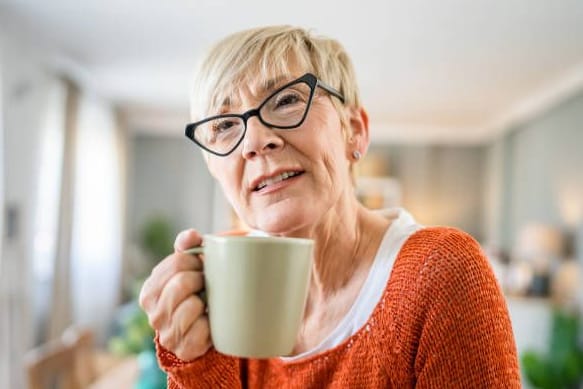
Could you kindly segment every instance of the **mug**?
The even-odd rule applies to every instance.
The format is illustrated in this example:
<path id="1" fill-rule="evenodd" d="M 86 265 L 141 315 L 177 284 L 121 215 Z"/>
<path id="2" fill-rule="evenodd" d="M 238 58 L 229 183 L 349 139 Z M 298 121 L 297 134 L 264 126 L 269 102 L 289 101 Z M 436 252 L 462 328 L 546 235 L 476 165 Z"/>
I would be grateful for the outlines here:
<path id="1" fill-rule="evenodd" d="M 204 253 L 204 269 L 205 291 L 208 309 L 211 336 L 215 349 L 221 353 L 239 357 L 264 358 L 289 355 L 293 350 L 302 320 L 308 293 L 314 242 L 308 239 L 277 237 L 235 236 L 205 235 L 203 246 L 184 251 L 190 254 Z"/>

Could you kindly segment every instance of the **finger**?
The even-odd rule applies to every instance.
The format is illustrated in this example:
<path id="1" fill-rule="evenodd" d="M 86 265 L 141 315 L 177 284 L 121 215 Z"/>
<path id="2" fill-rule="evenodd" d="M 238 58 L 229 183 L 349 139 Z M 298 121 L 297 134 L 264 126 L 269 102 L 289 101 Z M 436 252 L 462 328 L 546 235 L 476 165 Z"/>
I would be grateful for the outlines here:
<path id="1" fill-rule="evenodd" d="M 175 274 L 184 271 L 201 271 L 203 268 L 203 263 L 199 256 L 182 253 L 176 253 L 167 257 L 152 270 L 152 276 L 164 284 Z"/>
<path id="2" fill-rule="evenodd" d="M 190 271 L 188 272 L 180 272 L 173 276 L 166 284 L 162 291 L 158 301 L 156 311 L 152 316 L 153 316 L 152 320 L 156 323 L 162 323 L 168 320 L 172 317 L 175 310 L 183 301 L 203 288 L 203 276 L 201 272 Z"/>
<path id="3" fill-rule="evenodd" d="M 174 313 L 171 319 L 162 324 L 158 330 L 160 344 L 166 348 L 174 352 L 177 346 L 184 341 L 186 335 L 192 326 L 204 313 L 204 307 L 201 301 L 194 295 L 192 295 L 183 301 Z"/>
<path id="4" fill-rule="evenodd" d="M 148 311 L 154 308 L 165 285 L 175 274 L 186 271 L 200 271 L 203 267 L 202 261 L 198 256 L 176 253 L 167 257 L 154 268 L 151 274 L 144 283 L 140 292 L 139 303 L 144 310 Z"/>
<path id="5" fill-rule="evenodd" d="M 188 229 L 183 231 L 177 235 L 174 245 L 175 252 L 180 252 L 192 247 L 200 246 L 202 243 L 202 237 L 196 230 L 192 229 Z"/>
<path id="6" fill-rule="evenodd" d="M 183 337 L 181 342 L 175 347 L 175 355 L 182 360 L 192 360 L 205 354 L 209 350 L 212 345 L 208 317 L 206 314 L 198 318 L 192 325 L 188 331 Z"/>
<path id="7" fill-rule="evenodd" d="M 191 295 L 180 303 L 174 312 L 171 319 L 172 325 L 175 326 L 178 333 L 182 338 L 189 330 L 193 323 L 205 314 L 206 307 L 202 300 L 195 295 Z"/>

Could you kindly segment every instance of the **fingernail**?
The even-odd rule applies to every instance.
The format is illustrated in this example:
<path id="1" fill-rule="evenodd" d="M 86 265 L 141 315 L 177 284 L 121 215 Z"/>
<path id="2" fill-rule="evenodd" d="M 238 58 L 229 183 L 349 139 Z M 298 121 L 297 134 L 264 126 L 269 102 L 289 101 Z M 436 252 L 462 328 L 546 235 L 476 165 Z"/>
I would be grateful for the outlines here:
<path id="1" fill-rule="evenodd" d="M 176 248 L 178 248 L 183 249 L 185 245 L 185 242 L 189 233 L 192 230 L 185 230 L 181 232 L 180 232 L 177 237 L 176 240 Z"/>

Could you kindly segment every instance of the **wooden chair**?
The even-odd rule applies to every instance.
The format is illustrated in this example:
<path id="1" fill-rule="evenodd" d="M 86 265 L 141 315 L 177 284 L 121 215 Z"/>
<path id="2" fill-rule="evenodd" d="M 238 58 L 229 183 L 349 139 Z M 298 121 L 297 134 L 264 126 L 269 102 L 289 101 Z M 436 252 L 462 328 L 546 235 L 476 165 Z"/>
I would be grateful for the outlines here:
<path id="1" fill-rule="evenodd" d="M 94 346 L 93 335 L 90 330 L 73 327 L 66 331 L 60 339 L 55 339 L 28 352 L 25 356 L 25 363 L 28 379 L 28 389 L 82 389 L 87 387 L 96 377 L 95 365 L 93 359 L 93 350 Z"/>

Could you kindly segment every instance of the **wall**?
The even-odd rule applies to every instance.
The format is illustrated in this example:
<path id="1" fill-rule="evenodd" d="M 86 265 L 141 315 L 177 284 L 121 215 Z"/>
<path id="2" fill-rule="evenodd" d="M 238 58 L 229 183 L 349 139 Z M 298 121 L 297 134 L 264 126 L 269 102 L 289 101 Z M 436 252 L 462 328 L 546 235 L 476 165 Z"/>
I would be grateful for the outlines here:
<path id="1" fill-rule="evenodd" d="M 387 159 L 387 172 L 401 182 L 403 193 L 403 204 L 424 224 L 447 224 L 462 228 L 484 242 L 498 245 L 506 249 L 510 248 L 520 227 L 532 220 L 559 225 L 567 229 L 583 221 L 583 93 L 572 98 L 538 118 L 508 132 L 502 137 L 484 146 L 445 146 L 373 145 L 369 152 L 382 155 Z"/>
<path id="2" fill-rule="evenodd" d="M 500 243 L 501 247 L 510 250 L 522 226 L 533 221 L 555 225 L 567 230 L 580 225 L 583 221 L 583 92 L 582 92 L 535 119 L 518 127 L 493 143 L 487 149 L 487 162 L 486 187 L 494 188 L 485 204 L 485 215 L 494 215 L 486 223 L 485 229 L 489 239 Z"/>
<path id="3" fill-rule="evenodd" d="M 151 217 L 157 215 L 163 215 L 169 218 L 176 231 L 188 228 L 194 228 L 202 232 L 210 232 L 213 228 L 213 214 L 215 185 L 207 170 L 201 153 L 188 139 L 146 135 L 136 135 L 130 143 L 131 150 L 130 175 L 131 183 L 129 187 L 129 216 L 128 220 L 129 238 L 136 241 L 143 224 Z"/>
<path id="4" fill-rule="evenodd" d="M 33 214 L 33 203 L 36 197 L 37 167 L 39 151 L 40 123 L 51 80 L 49 75 L 43 71 L 40 52 L 0 30 L 0 49 L 2 53 L 0 67 L 0 77 L 2 81 L 2 114 L 4 133 L 2 153 L 4 168 L 4 201 L 1 205 L 3 220 L 6 225 L 1 254 L 2 268 L 0 275 L 0 313 L 2 327 L 0 333 L 0 349 L 11 351 L 1 354 L 0 363 L 3 367 L 0 376 L 0 387 L 24 387 L 22 372 L 20 366 L 22 355 L 33 343 L 32 313 L 30 305 L 32 289 L 27 287 L 32 283 L 31 261 Z M 6 366 L 10 366 L 7 373 L 3 370 Z"/>
<path id="5" fill-rule="evenodd" d="M 428 225 L 446 225 L 458 227 L 469 233 L 479 240 L 483 237 L 482 211 L 483 189 L 482 171 L 486 162 L 484 148 L 480 146 L 404 145 L 372 145 L 369 153 L 383 155 L 387 163 L 387 173 L 399 181 L 402 187 L 403 206 L 411 212 L 420 223 Z"/>
<path id="6" fill-rule="evenodd" d="M 5 135 L 4 130 L 3 105 L 3 61 L 3 46 L 4 42 L 0 38 L 0 208 L 1 216 L 0 221 L 0 282 L 3 281 L 4 268 L 3 257 L 4 225 L 4 204 L 5 206 L 4 193 L 5 170 L 4 163 L 4 139 Z M 9 335 L 8 331 L 3 328 L 7 325 L 4 318 L 8 315 L 4 313 L 9 303 L 8 299 L 4 299 L 5 292 L 0 285 L 0 314 L 2 319 L 0 319 L 0 347 L 4 346 L 5 339 L 8 339 Z M 9 353 L 2 353 L 2 357 L 0 357 L 0 377 L 5 377 L 9 376 L 9 360 L 4 355 Z M 5 386 L 10 383 L 6 377 L 0 380 L 0 386 Z"/>
<path id="7" fill-rule="evenodd" d="M 403 193 L 403 205 L 411 211 L 420 222 L 427 224 L 445 224 L 459 227 L 467 231 L 484 243 L 492 244 L 510 250 L 520 227 L 531 221 L 536 221 L 556 225 L 568 230 L 583 223 L 583 93 L 580 93 L 537 118 L 509 131 L 503 136 L 484 146 L 448 146 L 372 145 L 370 152 L 383 155 L 387 162 L 387 172 L 401 182 Z"/>
<path id="8" fill-rule="evenodd" d="M 530 222 L 540 222 L 557 226 L 568 232 L 574 232 L 581 275 L 583 272 L 583 91 L 536 118 L 513 129 L 487 146 L 484 178 L 486 193 L 484 204 L 484 222 L 485 240 L 507 251 L 511 251 L 521 227 Z M 547 350 L 551 323 L 551 307 L 546 300 L 508 298 L 508 302 L 519 353 L 523 353 L 526 349 Z M 579 287 L 579 302 L 583 305 L 583 288 Z M 524 387 L 529 387 L 525 380 Z"/>

